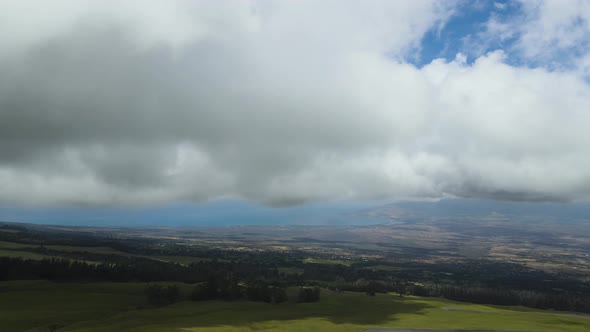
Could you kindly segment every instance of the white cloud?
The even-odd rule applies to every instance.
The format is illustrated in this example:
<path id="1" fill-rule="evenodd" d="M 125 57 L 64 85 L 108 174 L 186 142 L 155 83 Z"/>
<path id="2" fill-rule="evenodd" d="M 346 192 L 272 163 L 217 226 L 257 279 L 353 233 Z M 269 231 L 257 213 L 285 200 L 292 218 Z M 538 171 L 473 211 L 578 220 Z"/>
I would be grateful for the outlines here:
<path id="1" fill-rule="evenodd" d="M 576 72 L 512 67 L 505 63 L 503 52 L 491 52 L 469 65 L 461 54 L 452 62 L 437 60 L 420 69 L 408 63 L 425 32 L 445 21 L 453 10 L 447 2 L 310 2 L 206 2 L 62 1 L 43 14 L 36 3 L 25 1 L 1 1 L 0 6 L 0 42 L 4 44 L 0 56 L 0 201 L 23 204 L 125 204 L 207 199 L 224 196 L 238 196 L 276 204 L 335 198 L 436 197 L 451 195 L 513 199 L 587 199 L 590 193 L 590 160 L 584 156 L 590 141 L 590 89 Z M 12 17 L 28 16 L 24 21 Z"/>
<path id="2" fill-rule="evenodd" d="M 557 69 L 577 67 L 581 60 L 590 50 L 590 2 L 583 0 L 522 0 L 511 3 L 501 11 L 493 13 L 485 24 L 483 31 L 475 33 L 467 38 L 467 45 L 472 54 L 478 56 L 490 49 L 492 45 L 503 44 L 512 57 L 523 63 L 538 67 Z"/>
<path id="3" fill-rule="evenodd" d="M 506 3 L 494 2 L 494 7 L 498 10 L 503 10 L 507 8 L 507 4 Z"/>
<path id="4" fill-rule="evenodd" d="M 557 52 L 581 46 L 588 47 L 590 35 L 590 2 L 583 0 L 547 0 L 543 1 L 523 1 L 523 7 L 526 14 L 525 24 L 522 24 L 522 34 L 520 42 L 522 49 L 527 56 L 544 58 L 547 55 L 553 55 L 552 52 Z"/>

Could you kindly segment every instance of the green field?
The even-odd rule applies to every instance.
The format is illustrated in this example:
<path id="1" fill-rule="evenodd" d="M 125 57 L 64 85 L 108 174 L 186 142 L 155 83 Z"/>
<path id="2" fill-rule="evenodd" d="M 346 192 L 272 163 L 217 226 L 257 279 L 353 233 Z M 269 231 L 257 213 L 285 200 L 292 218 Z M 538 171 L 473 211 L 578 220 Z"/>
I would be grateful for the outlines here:
<path id="1" fill-rule="evenodd" d="M 44 245 L 45 248 L 56 251 L 66 253 L 80 252 L 81 253 L 85 252 L 92 253 L 110 255 L 117 255 L 129 257 L 139 257 L 166 262 L 178 263 L 183 265 L 187 265 L 204 261 L 209 261 L 210 259 L 201 257 L 183 256 L 156 256 L 140 255 L 128 253 L 108 247 L 103 246 L 93 247 L 88 247 L 61 245 Z M 28 259 L 40 260 L 44 258 L 64 258 L 63 256 L 57 255 L 48 255 L 41 253 L 27 251 L 24 249 L 39 249 L 42 245 L 32 244 L 24 244 L 4 241 L 0 241 L 0 257 L 4 256 L 17 257 Z M 90 263 L 97 263 L 95 262 L 86 261 Z"/>
<path id="2" fill-rule="evenodd" d="M 395 295 L 380 294 L 374 297 L 359 293 L 346 292 L 338 293 L 323 290 L 321 302 L 306 304 L 293 303 L 272 304 L 242 301 L 233 302 L 211 301 L 197 302 L 183 301 L 167 307 L 159 308 L 147 307 L 142 293 L 146 284 L 132 283 L 88 283 L 84 284 L 56 283 L 45 281 L 16 281 L 12 282 L 0 282 L 0 331 L 49 331 L 48 327 L 55 324 L 60 332 L 137 331 L 147 332 L 228 331 L 320 331 L 324 332 L 339 331 L 359 331 L 371 327 L 443 328 L 454 329 L 491 329 L 545 331 L 590 331 L 590 316 L 577 316 L 564 313 L 528 309 L 475 305 L 438 299 L 409 297 L 401 298 Z M 185 295 L 191 289 L 190 285 L 179 284 Z"/>
<path id="3" fill-rule="evenodd" d="M 68 252 L 85 252 L 101 254 L 120 255 L 130 255 L 126 253 L 109 247 L 82 247 L 78 246 L 56 245 L 45 245 L 46 248 L 57 251 Z"/>
<path id="4" fill-rule="evenodd" d="M 0 249 L 16 249 L 29 248 L 33 248 L 38 247 L 38 245 L 30 244 L 15 243 L 13 242 L 0 241 Z"/>
<path id="5" fill-rule="evenodd" d="M 341 260 L 333 259 L 327 259 L 311 258 L 307 258 L 303 260 L 303 263 L 312 264 L 323 264 L 340 265 L 344 265 L 349 266 L 354 262 L 352 261 Z"/>
<path id="6" fill-rule="evenodd" d="M 40 246 L 31 244 L 23 244 L 8 242 L 0 241 L 0 257 L 16 257 L 24 259 L 41 260 L 47 258 L 68 258 L 60 255 L 49 255 L 41 253 L 29 251 L 26 249 L 33 249 L 40 248 Z M 47 248 L 54 250 L 58 250 L 62 252 L 71 252 L 76 250 L 71 250 L 63 249 L 69 246 L 44 246 Z M 90 264 L 98 264 L 99 262 L 92 261 L 86 260 L 75 260 L 78 261 L 83 261 Z"/>
<path id="7" fill-rule="evenodd" d="M 4 241 L 0 241 L 0 257 L 4 256 L 17 257 L 21 258 L 26 259 L 40 260 L 44 258 L 59 258 L 58 256 L 54 256 L 46 255 L 39 253 L 28 251 L 25 249 L 32 249 L 40 247 L 40 246 L 32 244 L 25 244 L 9 242 Z"/>
<path id="8" fill-rule="evenodd" d="M 0 228 L 0 232 L 11 233 L 18 233 L 19 231 L 20 230 L 8 229 Z"/>

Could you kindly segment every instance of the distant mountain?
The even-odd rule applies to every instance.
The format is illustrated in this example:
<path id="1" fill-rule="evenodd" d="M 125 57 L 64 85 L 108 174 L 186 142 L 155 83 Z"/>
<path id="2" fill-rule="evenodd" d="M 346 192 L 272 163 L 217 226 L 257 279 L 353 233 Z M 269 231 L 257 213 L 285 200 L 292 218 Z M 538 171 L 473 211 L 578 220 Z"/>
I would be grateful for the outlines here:
<path id="1" fill-rule="evenodd" d="M 396 202 L 366 211 L 366 215 L 373 215 L 392 220 L 425 219 L 463 217 L 482 217 L 539 218 L 547 218 L 574 221 L 590 221 L 590 203 L 586 202 L 570 203 L 540 202 L 521 202 L 467 199 L 445 199 L 437 201 L 430 201 Z"/>

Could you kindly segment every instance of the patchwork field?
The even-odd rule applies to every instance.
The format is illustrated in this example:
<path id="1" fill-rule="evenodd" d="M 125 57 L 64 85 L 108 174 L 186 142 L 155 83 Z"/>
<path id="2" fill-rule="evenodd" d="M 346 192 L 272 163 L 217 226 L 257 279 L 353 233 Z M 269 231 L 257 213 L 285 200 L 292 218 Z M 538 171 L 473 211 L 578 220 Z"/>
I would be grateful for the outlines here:
<path id="1" fill-rule="evenodd" d="M 393 294 L 378 294 L 373 297 L 360 293 L 322 291 L 322 300 L 318 303 L 299 304 L 292 301 L 280 304 L 272 304 L 244 301 L 227 302 L 221 301 L 183 301 L 167 307 L 155 308 L 147 306 L 143 293 L 144 283 L 56 283 L 45 281 L 13 281 L 0 283 L 0 331 L 28 332 L 55 331 L 63 332 L 134 331 L 138 332 L 239 331 L 289 331 L 293 332 L 314 331 L 329 332 L 333 331 L 356 332 L 372 328 L 437 328 L 451 330 L 455 329 L 572 332 L 590 330 L 590 316 L 559 312 L 535 310 L 519 307 L 504 307 L 468 304 L 440 299 L 412 297 L 401 298 Z M 191 285 L 178 284 L 185 295 L 190 291 Z"/>

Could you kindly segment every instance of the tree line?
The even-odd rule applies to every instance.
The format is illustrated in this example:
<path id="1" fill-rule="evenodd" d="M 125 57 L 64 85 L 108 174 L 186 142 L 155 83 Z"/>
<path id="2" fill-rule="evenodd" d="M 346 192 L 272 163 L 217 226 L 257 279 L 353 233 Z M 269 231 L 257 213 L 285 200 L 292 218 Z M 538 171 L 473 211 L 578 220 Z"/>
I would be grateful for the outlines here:
<path id="1" fill-rule="evenodd" d="M 208 281 L 200 283 L 195 286 L 187 299 L 194 301 L 220 300 L 229 301 L 244 299 L 251 301 L 277 304 L 288 301 L 287 287 L 271 285 L 263 282 L 256 282 L 248 284 L 236 282 L 237 283 L 221 283 Z M 180 292 L 177 285 L 166 285 L 153 284 L 146 287 L 144 291 L 147 298 L 148 303 L 157 306 L 162 306 L 171 304 L 180 299 Z M 321 292 L 319 287 L 300 287 L 298 291 L 297 301 L 301 303 L 314 302 L 319 302 Z"/>
<path id="2" fill-rule="evenodd" d="M 503 285 L 497 281 L 487 284 L 453 284 L 447 280 L 428 282 L 397 278 L 385 271 L 378 271 L 356 266 L 313 264 L 305 264 L 301 273 L 281 273 L 274 262 L 225 262 L 213 261 L 194 263 L 187 266 L 137 257 L 118 256 L 99 264 L 69 259 L 49 258 L 38 260 L 25 259 L 14 257 L 0 257 L 0 280 L 41 279 L 60 281 L 120 281 L 147 282 L 170 281 L 189 283 L 196 285 L 190 297 L 194 300 L 229 300 L 244 299 L 274 303 L 280 303 L 286 299 L 285 288 L 290 287 L 301 287 L 297 298 L 303 302 L 319 299 L 319 288 L 307 288 L 307 286 L 330 288 L 334 290 L 364 292 L 369 296 L 378 293 L 395 292 L 401 295 L 409 294 L 413 295 L 439 297 L 468 302 L 503 305 L 520 305 L 536 308 L 586 312 L 590 312 L 590 297 L 586 288 L 573 284 L 570 289 L 549 288 L 545 285 L 536 289 L 513 288 L 511 284 Z M 154 289 L 154 297 L 173 298 L 173 290 L 162 290 Z M 555 279 L 559 282 L 551 285 L 567 284 L 565 279 Z"/>

